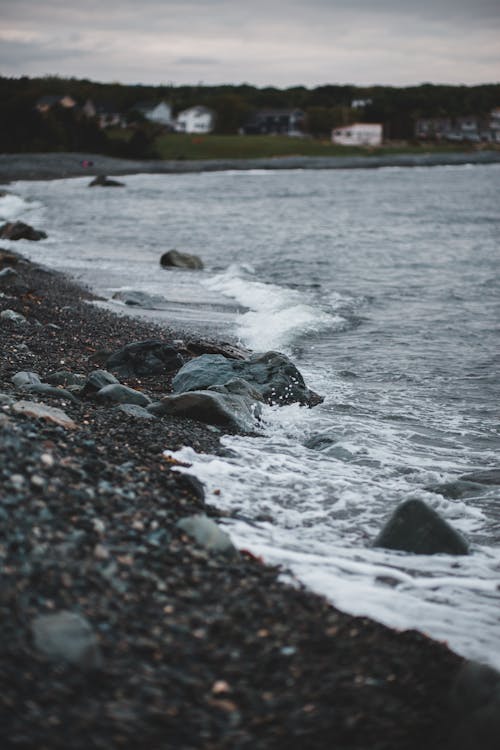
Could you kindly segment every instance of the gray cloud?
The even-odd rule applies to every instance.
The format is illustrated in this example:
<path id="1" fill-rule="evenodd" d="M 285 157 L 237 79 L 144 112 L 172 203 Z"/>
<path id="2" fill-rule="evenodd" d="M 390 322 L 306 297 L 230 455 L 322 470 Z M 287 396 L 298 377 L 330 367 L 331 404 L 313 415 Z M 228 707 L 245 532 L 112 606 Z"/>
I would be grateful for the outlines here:
<path id="1" fill-rule="evenodd" d="M 416 6 L 397 0 L 283 0 L 279 4 L 261 0 L 246 4 L 227 0 L 141 0 L 77 0 L 0 0 L 0 72 L 7 75 L 55 73 L 126 82 L 225 83 L 246 81 L 260 85 L 315 85 L 328 82 L 407 85 L 424 81 L 459 83 L 500 81 L 500 0 L 421 0 Z"/>

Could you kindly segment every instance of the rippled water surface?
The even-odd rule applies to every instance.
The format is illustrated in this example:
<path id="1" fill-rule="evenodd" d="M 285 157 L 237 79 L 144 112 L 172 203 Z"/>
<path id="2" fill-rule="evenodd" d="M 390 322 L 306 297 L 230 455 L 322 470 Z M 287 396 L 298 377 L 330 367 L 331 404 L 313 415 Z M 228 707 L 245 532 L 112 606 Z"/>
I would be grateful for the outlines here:
<path id="1" fill-rule="evenodd" d="M 0 199 L 0 218 L 20 218 L 48 231 L 49 239 L 42 243 L 17 243 L 15 247 L 92 285 L 116 311 L 131 311 L 111 297 L 118 290 L 140 290 L 164 297 L 162 305 L 135 313 L 172 323 L 177 327 L 228 335 L 257 350 L 278 349 L 291 355 L 311 387 L 325 396 L 324 403 L 312 410 L 292 406 L 266 409 L 260 437 L 225 437 L 226 457 L 200 456 L 185 448 L 180 454 L 206 484 L 208 498 L 235 514 L 228 526 L 238 544 L 286 567 L 341 608 L 373 617 L 398 628 L 416 627 L 467 655 L 500 666 L 500 488 L 496 485 L 457 481 L 466 473 L 499 466 L 500 166 L 332 171 L 248 172 L 128 177 L 122 190 L 88 189 L 86 179 L 11 185 L 15 195 Z M 370 547 L 384 520 L 401 501 L 411 498 L 423 498 L 469 538 L 473 553 L 466 557 L 405 555 Z M 159 255 L 172 247 L 201 255 L 206 267 L 201 273 L 160 270 Z"/>

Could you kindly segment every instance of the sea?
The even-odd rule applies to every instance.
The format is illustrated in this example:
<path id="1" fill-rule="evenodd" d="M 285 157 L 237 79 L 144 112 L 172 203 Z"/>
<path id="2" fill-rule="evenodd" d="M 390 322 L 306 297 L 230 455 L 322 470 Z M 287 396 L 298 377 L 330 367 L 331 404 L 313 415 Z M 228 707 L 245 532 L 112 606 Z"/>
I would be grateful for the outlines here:
<path id="1" fill-rule="evenodd" d="M 342 611 L 369 617 L 398 630 L 416 629 L 463 655 L 500 668 L 500 487 L 496 484 L 461 482 L 463 475 L 500 467 L 500 164 L 426 167 L 335 170 L 239 170 L 194 174 L 132 175 L 122 178 L 124 188 L 88 188 L 89 178 L 12 183 L 0 201 L 0 220 L 22 220 L 48 233 L 47 241 L 3 243 L 95 290 L 104 308 L 166 324 L 184 335 L 208 335 L 261 352 L 271 350 L 287 353 L 301 371 L 309 387 L 325 398 L 313 409 L 298 406 L 266 407 L 255 436 L 223 436 L 224 455 L 198 454 L 187 446 L 175 454 L 205 485 L 207 500 L 230 514 L 223 522 L 236 545 L 281 568 L 284 580 L 317 591 Z M 425 501 L 469 540 L 471 555 L 417 555 L 374 548 L 373 541 L 396 506 L 412 497 Z M 160 255 L 173 248 L 201 256 L 205 266 L 200 272 L 160 268 Z M 149 308 L 130 307 L 113 295 L 134 290 L 153 295 Z"/>

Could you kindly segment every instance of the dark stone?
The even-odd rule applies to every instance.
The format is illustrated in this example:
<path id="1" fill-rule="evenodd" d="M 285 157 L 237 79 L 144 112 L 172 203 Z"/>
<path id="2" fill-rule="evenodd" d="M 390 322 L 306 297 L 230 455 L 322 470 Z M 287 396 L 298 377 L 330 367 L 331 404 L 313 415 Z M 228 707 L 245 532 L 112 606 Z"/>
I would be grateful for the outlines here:
<path id="1" fill-rule="evenodd" d="M 15 241 L 23 239 L 34 241 L 38 241 L 47 238 L 47 234 L 43 231 L 37 230 L 30 226 L 22 222 L 8 222 L 0 227 L 0 239 L 6 239 Z"/>
<path id="2" fill-rule="evenodd" d="M 106 366 L 121 377 L 146 376 L 157 374 L 168 373 L 178 370 L 184 363 L 184 359 L 174 347 L 160 340 L 148 340 L 132 343 L 111 354 L 106 361 Z"/>
<path id="3" fill-rule="evenodd" d="M 154 295 L 139 291 L 120 291 L 113 294 L 113 298 L 121 301 L 125 304 L 131 306 L 136 306 L 148 309 L 156 309 L 164 307 L 167 302 L 166 298 L 160 295 Z"/>
<path id="4" fill-rule="evenodd" d="M 21 263 L 28 265 L 29 261 L 25 260 L 21 255 L 12 251 L 0 248 L 0 268 L 8 267 L 17 265 Z"/>
<path id="5" fill-rule="evenodd" d="M 245 360 L 232 360 L 220 355 L 203 355 L 187 363 L 173 379 L 173 390 L 178 393 L 196 390 L 205 390 L 212 386 L 225 384 L 234 379 L 244 380 L 260 393 L 262 399 L 269 403 L 283 405 L 295 402 L 310 406 L 320 403 L 322 398 L 307 388 L 301 374 L 289 358 L 282 354 L 273 351 L 262 354 L 255 354 Z"/>
<path id="6" fill-rule="evenodd" d="M 114 383 L 105 386 L 97 392 L 97 397 L 99 401 L 108 402 L 112 402 L 124 404 L 135 404 L 139 406 L 146 406 L 151 403 L 151 399 L 146 395 L 138 391 L 118 383 Z"/>
<path id="7" fill-rule="evenodd" d="M 63 370 L 52 373 L 45 378 L 46 381 L 52 385 L 65 386 L 84 386 L 87 380 L 85 375 L 70 372 L 70 371 Z"/>
<path id="8" fill-rule="evenodd" d="M 459 750 L 497 750 L 500 746 L 500 673 L 491 667 L 472 661 L 467 661 L 461 667 L 450 692 L 450 706 L 454 721 L 455 727 L 449 747 Z"/>
<path id="9" fill-rule="evenodd" d="M 145 408 L 144 407 L 134 403 L 127 402 L 125 403 L 121 403 L 116 407 L 116 411 L 120 412 L 135 419 L 148 419 L 146 420 L 156 419 L 156 416 Z"/>
<path id="10" fill-rule="evenodd" d="M 481 470 L 462 476 L 460 480 L 482 484 L 493 485 L 500 485 L 500 469 L 484 469 L 486 470 Z"/>
<path id="11" fill-rule="evenodd" d="M 78 399 L 69 390 L 44 383 L 34 383 L 34 384 L 25 386 L 24 389 L 30 393 L 35 393 L 47 397 L 62 400 L 68 400 L 77 403 Z"/>
<path id="12" fill-rule="evenodd" d="M 125 185 L 122 182 L 108 178 L 106 175 L 98 175 L 89 183 L 89 187 L 99 186 L 104 187 L 122 187 Z"/>
<path id="13" fill-rule="evenodd" d="M 220 354 L 230 359 L 234 359 L 245 360 L 252 355 L 251 351 L 245 348 L 234 345 L 226 342 L 218 343 L 194 340 L 189 340 L 185 345 L 187 352 L 196 357 L 205 354 Z"/>
<path id="14" fill-rule="evenodd" d="M 67 611 L 62 611 L 54 614 L 42 615 L 35 618 L 32 627 L 34 642 L 37 649 L 54 661 L 64 661 L 86 670 L 99 669 L 102 664 L 102 658 L 95 634 L 88 620 L 77 614 Z"/>
<path id="15" fill-rule="evenodd" d="M 466 540 L 433 509 L 420 500 L 413 499 L 404 502 L 396 509 L 375 540 L 373 546 L 419 554 L 437 554 L 441 553 L 457 555 L 464 555 L 470 553 Z"/>
<path id="16" fill-rule="evenodd" d="M 249 397 L 220 391 L 224 388 L 220 386 L 219 391 L 212 390 L 192 391 L 162 398 L 159 407 L 155 404 L 151 410 L 155 413 L 186 416 L 199 421 L 215 425 L 220 425 L 246 433 L 254 433 L 256 428 L 257 405 Z"/>
<path id="17" fill-rule="evenodd" d="M 198 256 L 186 253 L 182 253 L 174 249 L 163 254 L 160 259 L 160 265 L 165 268 L 169 268 L 173 267 L 187 269 L 199 270 L 203 268 L 203 262 Z"/>
<path id="18" fill-rule="evenodd" d="M 101 369 L 98 369 L 91 372 L 88 376 L 81 395 L 94 394 L 106 386 L 113 384 L 118 384 L 119 382 L 115 376 L 111 373 Z"/>
<path id="19" fill-rule="evenodd" d="M 453 481 L 440 484 L 435 484 L 426 486 L 426 490 L 433 493 L 440 494 L 444 497 L 451 499 L 458 499 L 477 494 L 482 490 L 481 485 L 473 482 L 460 480 Z"/>

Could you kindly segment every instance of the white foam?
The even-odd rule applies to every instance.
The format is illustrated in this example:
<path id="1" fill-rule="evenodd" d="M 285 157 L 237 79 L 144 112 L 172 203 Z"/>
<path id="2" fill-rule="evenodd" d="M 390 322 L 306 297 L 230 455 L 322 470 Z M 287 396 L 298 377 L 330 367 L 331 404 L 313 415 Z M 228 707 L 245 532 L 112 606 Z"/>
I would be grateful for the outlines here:
<path id="1" fill-rule="evenodd" d="M 36 201 L 31 202 L 24 199 L 18 195 L 12 193 L 8 193 L 5 195 L 0 197 L 0 221 L 9 222 L 21 220 L 36 211 L 40 208 L 40 204 Z"/>

